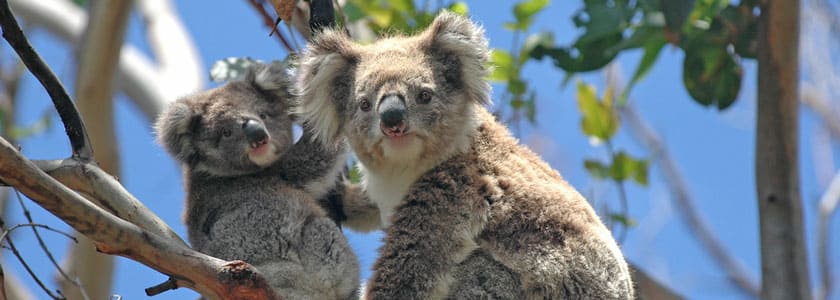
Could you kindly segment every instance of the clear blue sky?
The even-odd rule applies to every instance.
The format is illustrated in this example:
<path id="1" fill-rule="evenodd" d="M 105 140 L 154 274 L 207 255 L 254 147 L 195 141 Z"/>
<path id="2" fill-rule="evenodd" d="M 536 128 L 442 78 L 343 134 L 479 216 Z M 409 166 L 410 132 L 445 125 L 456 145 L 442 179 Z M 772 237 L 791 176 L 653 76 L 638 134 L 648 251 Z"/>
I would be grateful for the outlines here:
<path id="1" fill-rule="evenodd" d="M 746 77 L 737 103 L 724 113 L 698 106 L 688 96 L 681 82 L 682 51 L 666 47 L 650 75 L 633 90 L 632 102 L 661 135 L 686 178 L 700 212 L 729 251 L 738 258 L 757 279 L 759 274 L 758 224 L 753 173 L 756 63 L 745 62 Z M 649 186 L 644 188 L 631 184 L 627 185 L 631 217 L 639 223 L 630 232 L 622 248 L 628 259 L 690 299 L 743 299 L 688 230 L 672 203 L 670 192 L 657 168 L 653 165 Z M 525 68 L 524 75 L 536 89 L 539 99 L 536 126 L 523 126 L 520 136 L 524 144 L 530 145 L 571 183 L 600 208 L 605 202 L 617 208 L 617 191 L 612 184 L 593 180 L 583 168 L 583 160 L 590 157 L 606 158 L 604 147 L 592 146 L 580 130 L 578 113 L 572 87 L 561 88 L 563 74 L 546 62 L 532 63 Z M 184 195 L 177 165 L 155 144 L 150 124 L 123 95 L 118 95 L 116 115 L 123 172 L 121 179 L 129 190 L 185 237 L 181 216 Z M 248 56 L 265 61 L 286 56 L 274 38 L 268 38 L 266 30 L 246 1 L 178 1 L 177 7 L 194 39 L 207 69 L 214 61 L 231 56 Z M 824 188 L 817 183 L 811 158 L 813 132 L 818 125 L 812 113 L 802 110 L 800 161 L 808 243 L 813 246 L 816 203 Z M 512 34 L 502 28 L 502 23 L 512 19 L 511 4 L 502 2 L 468 1 L 472 18 L 485 26 L 492 47 L 510 49 Z M 166 276 L 130 260 L 118 258 L 114 291 L 125 299 L 145 299 L 143 289 L 163 281 Z M 35 46 L 68 87 L 72 87 L 75 70 L 73 54 L 66 45 L 39 29 L 31 35 Z M 554 31 L 558 43 L 568 43 L 578 34 L 569 17 L 581 5 L 581 1 L 554 1 L 537 19 L 532 29 Z M 57 159 L 69 156 L 69 144 L 54 113 L 54 124 L 46 133 L 22 141 L 24 154 L 33 159 Z M 52 108 L 50 100 L 33 78 L 28 76 L 21 91 L 19 122 L 27 125 Z M 18 231 L 14 236 L 16 243 L 24 248 L 24 254 L 51 288 L 54 272 L 29 231 Z M 361 234 L 346 232 L 362 263 L 362 277 L 367 278 L 382 237 L 381 233 Z M 47 298 L 25 274 L 8 251 L 4 251 L 3 266 L 6 273 L 15 273 L 41 298 Z M 623 127 L 614 145 L 638 156 L 648 155 Z M 141 49 L 147 49 L 140 17 L 133 15 L 127 40 Z M 31 202 L 27 202 L 36 221 L 63 228 L 67 226 Z M 47 233 L 47 241 L 54 253 L 62 257 L 68 244 L 66 239 Z M 625 77 L 629 77 L 641 54 L 634 52 L 621 56 Z M 159 295 L 153 299 L 192 299 L 196 293 L 183 289 Z M 603 75 L 595 73 L 581 76 L 582 80 L 595 84 L 602 92 L 604 85 Z M 17 204 L 13 201 L 7 224 L 24 222 Z M 834 245 L 839 243 L 840 222 L 834 219 Z M 840 262 L 840 251 L 833 251 L 832 262 Z M 814 266 L 814 249 L 809 246 L 809 258 Z M 497 97 L 503 87 L 495 86 Z"/>

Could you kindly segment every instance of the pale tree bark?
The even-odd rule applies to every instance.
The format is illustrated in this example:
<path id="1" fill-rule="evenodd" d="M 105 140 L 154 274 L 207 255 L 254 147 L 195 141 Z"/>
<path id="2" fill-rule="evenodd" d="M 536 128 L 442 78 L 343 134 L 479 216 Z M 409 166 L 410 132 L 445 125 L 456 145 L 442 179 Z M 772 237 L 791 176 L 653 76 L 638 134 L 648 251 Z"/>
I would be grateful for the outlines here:
<path id="1" fill-rule="evenodd" d="M 115 132 L 113 90 L 113 80 L 123 42 L 129 14 L 133 5 L 133 1 L 119 1 L 98 0 L 90 2 L 88 19 L 78 52 L 75 94 L 78 108 L 84 123 L 96 125 L 88 127 L 88 133 L 91 139 L 91 145 L 100 167 L 108 173 L 116 176 L 120 175 L 118 143 Z M 110 296 L 114 270 L 114 256 L 98 253 L 92 241 L 84 236 L 77 234 L 78 243 L 72 243 L 68 254 L 65 258 L 63 264 L 67 274 L 77 282 L 71 281 L 60 275 L 55 276 L 59 280 L 61 291 L 70 299 L 106 299 Z"/>
<path id="2" fill-rule="evenodd" d="M 135 47 L 126 44 L 121 51 L 117 72 L 117 85 L 144 114 L 148 120 L 153 120 L 168 103 L 181 96 L 202 89 L 205 83 L 206 74 L 202 67 L 201 60 L 190 36 L 180 21 L 169 0 L 137 0 L 138 10 L 143 16 L 147 26 L 147 38 L 152 48 L 156 61 L 151 60 Z M 72 46 L 79 45 L 82 37 L 87 16 L 85 12 L 70 1 L 62 0 L 9 0 L 15 14 L 27 21 L 28 25 L 45 29 Z"/>
<path id="3" fill-rule="evenodd" d="M 77 182 L 101 184 L 81 190 L 90 196 L 108 196 L 114 191 L 115 198 L 97 198 L 108 211 L 94 204 L 48 175 L 4 139 L 0 138 L 0 179 L 19 190 L 41 206 L 55 215 L 72 227 L 95 241 L 96 250 L 108 254 L 125 256 L 171 276 L 174 287 L 186 287 L 196 290 L 209 299 L 280 299 L 258 271 L 243 261 L 228 262 L 199 253 L 191 249 L 179 238 L 170 236 L 172 230 L 161 223 L 157 217 L 132 197 L 121 197 L 124 188 L 98 168 L 93 160 L 93 151 L 83 123 L 71 99 L 55 76 L 28 43 L 10 10 L 6 0 L 0 0 L 0 20 L 3 36 L 15 50 L 29 69 L 46 89 L 58 112 L 70 141 L 73 154 L 71 158 L 63 161 L 42 162 L 42 167 L 58 173 L 68 169 L 75 170 Z"/>
<path id="4" fill-rule="evenodd" d="M 758 198 L 762 272 L 762 299 L 812 299 L 804 234 L 798 163 L 798 124 L 799 108 L 798 104 L 800 4 L 798 0 L 766 0 L 760 2 L 758 41 L 758 97 L 755 158 L 756 186 Z"/>

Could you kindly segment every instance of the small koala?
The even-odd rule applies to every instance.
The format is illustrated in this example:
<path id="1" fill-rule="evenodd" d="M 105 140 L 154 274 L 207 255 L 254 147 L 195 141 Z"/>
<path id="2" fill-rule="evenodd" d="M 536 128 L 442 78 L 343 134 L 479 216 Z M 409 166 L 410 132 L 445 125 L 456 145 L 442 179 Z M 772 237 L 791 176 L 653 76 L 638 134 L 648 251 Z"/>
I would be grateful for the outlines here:
<path id="1" fill-rule="evenodd" d="M 339 31 L 326 31 L 313 40 L 303 55 L 296 82 L 300 99 L 296 111 L 315 132 L 317 139 L 328 144 L 345 137 L 358 158 L 363 178 L 361 187 L 379 211 L 379 218 L 356 219 L 353 223 L 366 228 L 383 226 L 386 236 L 370 280 L 365 287 L 365 299 L 631 299 L 634 294 L 628 267 L 616 242 L 588 202 L 540 157 L 518 142 L 484 107 L 489 104 L 488 64 L 489 50 L 482 29 L 464 17 L 445 12 L 439 15 L 426 30 L 414 36 L 395 36 L 367 45 L 356 44 Z M 488 280 L 498 282 L 496 287 L 481 285 Z"/>
<path id="2" fill-rule="evenodd" d="M 284 299 L 358 299 L 359 264 L 344 235 L 316 201 L 334 188 L 340 171 L 346 162 L 347 149 L 343 141 L 325 146 L 311 138 L 311 131 L 305 129 L 303 135 L 296 144 L 293 139 L 293 120 L 289 112 L 294 100 L 290 91 L 290 74 L 283 64 L 257 65 L 250 69 L 243 80 L 233 81 L 216 88 L 178 99 L 165 110 L 155 124 L 159 142 L 183 167 L 187 196 L 184 216 L 190 242 L 196 250 L 226 260 L 243 260 L 255 266 Z"/>

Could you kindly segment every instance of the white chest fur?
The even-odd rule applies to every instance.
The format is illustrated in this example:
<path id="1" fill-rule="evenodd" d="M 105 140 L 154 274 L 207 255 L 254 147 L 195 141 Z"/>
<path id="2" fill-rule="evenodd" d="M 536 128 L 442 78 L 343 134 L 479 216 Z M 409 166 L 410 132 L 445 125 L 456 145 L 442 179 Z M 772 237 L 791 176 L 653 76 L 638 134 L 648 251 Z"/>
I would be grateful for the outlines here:
<path id="1" fill-rule="evenodd" d="M 372 202 L 378 205 L 380 212 L 380 219 L 383 228 L 388 227 L 395 208 L 403 201 L 411 185 L 415 182 L 419 175 L 415 170 L 408 170 L 380 173 L 361 168 L 363 176 L 363 183 L 366 191 Z"/>

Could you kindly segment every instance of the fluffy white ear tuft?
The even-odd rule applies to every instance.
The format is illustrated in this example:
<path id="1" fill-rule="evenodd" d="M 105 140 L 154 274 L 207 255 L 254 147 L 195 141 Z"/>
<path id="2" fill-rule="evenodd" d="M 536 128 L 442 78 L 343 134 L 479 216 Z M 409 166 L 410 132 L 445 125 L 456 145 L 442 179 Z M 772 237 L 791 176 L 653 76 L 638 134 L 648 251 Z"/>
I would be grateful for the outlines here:
<path id="1" fill-rule="evenodd" d="M 464 83 L 468 94 L 479 103 L 485 105 L 490 103 L 490 85 L 484 78 L 488 76 L 490 72 L 488 65 L 490 50 L 482 27 L 474 23 L 469 18 L 445 11 L 440 13 L 422 35 L 422 41 L 426 47 L 427 51 L 434 51 L 457 57 L 459 64 L 460 75 Z"/>
<path id="2" fill-rule="evenodd" d="M 353 78 L 347 74 L 358 59 L 358 55 L 353 44 L 341 31 L 333 30 L 326 30 L 312 41 L 300 59 L 296 83 L 296 89 L 298 100 L 294 112 L 313 133 L 314 138 L 327 145 L 334 143 L 340 134 L 344 116 L 344 108 L 349 97 L 352 84 L 345 82 L 339 82 L 338 78 Z"/>
<path id="3" fill-rule="evenodd" d="M 249 69 L 248 75 L 246 75 L 246 80 L 252 83 L 263 90 L 268 91 L 286 90 L 290 88 L 292 75 L 291 69 L 289 68 L 288 64 L 281 62 L 274 62 L 267 64 L 260 63 L 256 64 Z"/>
<path id="4" fill-rule="evenodd" d="M 170 104 L 159 116 L 155 123 L 154 127 L 157 134 L 157 141 L 171 154 L 180 161 L 185 162 L 193 151 L 191 150 L 192 146 L 191 138 L 201 123 L 201 116 L 192 110 L 187 102 L 189 98 L 182 98 Z"/>

